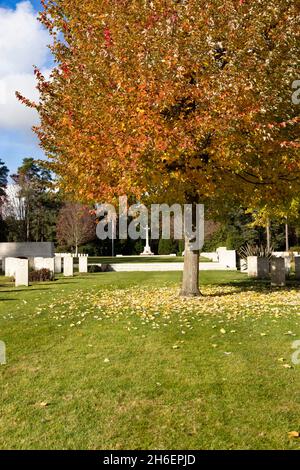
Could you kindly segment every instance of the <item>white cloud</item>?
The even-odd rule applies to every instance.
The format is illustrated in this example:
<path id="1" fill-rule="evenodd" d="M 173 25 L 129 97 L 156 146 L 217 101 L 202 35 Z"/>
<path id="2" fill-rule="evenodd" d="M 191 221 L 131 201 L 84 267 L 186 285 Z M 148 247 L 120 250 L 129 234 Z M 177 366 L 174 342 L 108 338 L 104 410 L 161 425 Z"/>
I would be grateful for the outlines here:
<path id="1" fill-rule="evenodd" d="M 18 102 L 15 96 L 15 90 L 19 91 L 25 96 L 30 99 L 36 100 L 38 97 L 38 93 L 35 87 L 36 83 L 33 71 L 33 65 L 38 66 L 43 72 L 50 73 L 47 69 L 47 64 L 49 57 L 49 51 L 46 45 L 51 42 L 48 33 L 36 19 L 36 13 L 29 1 L 23 1 L 18 3 L 15 10 L 4 8 L 0 8 L 0 129 L 30 129 L 32 125 L 38 123 L 38 117 L 36 111 L 28 108 Z"/>

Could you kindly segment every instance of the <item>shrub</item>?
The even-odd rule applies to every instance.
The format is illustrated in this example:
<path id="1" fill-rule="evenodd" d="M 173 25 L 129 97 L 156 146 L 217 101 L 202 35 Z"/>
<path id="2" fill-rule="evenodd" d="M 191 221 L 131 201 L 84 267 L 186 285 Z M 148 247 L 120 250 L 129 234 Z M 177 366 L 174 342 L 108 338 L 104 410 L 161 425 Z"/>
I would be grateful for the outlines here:
<path id="1" fill-rule="evenodd" d="M 92 265 L 88 266 L 88 272 L 91 273 L 109 272 L 113 271 L 110 265 L 108 264 L 102 264 L 101 266 L 97 265 Z"/>
<path id="2" fill-rule="evenodd" d="M 29 272 L 29 282 L 41 282 L 52 281 L 54 280 L 53 273 L 48 269 L 42 269 L 40 270 L 34 270 Z"/>
<path id="3" fill-rule="evenodd" d="M 269 247 L 271 248 L 269 250 L 266 246 L 260 245 L 261 246 L 256 245 L 252 245 L 246 244 L 245 246 L 241 247 L 241 248 L 238 253 L 241 258 L 246 260 L 248 256 L 249 257 L 251 256 L 264 257 L 271 258 L 272 256 L 273 250 L 274 252 L 273 247 Z"/>
<path id="4" fill-rule="evenodd" d="M 184 253 L 185 247 L 185 241 L 183 240 L 179 240 L 178 243 L 178 247 L 177 254 L 178 256 L 182 256 L 183 251 Z"/>
<path id="5" fill-rule="evenodd" d="M 97 273 L 102 272 L 102 270 L 101 266 L 95 265 L 89 265 L 88 268 L 88 272 L 91 273 Z"/>
<path id="6" fill-rule="evenodd" d="M 158 253 L 160 255 L 168 255 L 174 253 L 176 253 L 178 249 L 178 242 L 174 241 L 176 240 L 168 239 L 161 239 L 159 240 Z"/>

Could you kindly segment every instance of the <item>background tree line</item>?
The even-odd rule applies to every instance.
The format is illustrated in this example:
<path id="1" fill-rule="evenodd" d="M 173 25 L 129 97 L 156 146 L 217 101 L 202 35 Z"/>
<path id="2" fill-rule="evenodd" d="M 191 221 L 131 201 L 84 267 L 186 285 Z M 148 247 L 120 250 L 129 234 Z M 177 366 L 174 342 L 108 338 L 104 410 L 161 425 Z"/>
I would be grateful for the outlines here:
<path id="1" fill-rule="evenodd" d="M 9 171 L 6 165 L 0 160 L 0 198 L 1 204 L 0 233 L 1 241 L 14 241 L 18 242 L 31 241 L 54 241 L 57 250 L 65 250 L 80 251 L 97 256 L 110 256 L 112 252 L 125 255 L 139 255 L 143 250 L 144 244 L 143 240 L 116 240 L 113 248 L 110 240 L 102 241 L 97 239 L 95 227 L 97 221 L 92 206 L 88 207 L 77 202 L 66 201 L 62 192 L 56 189 L 53 176 L 49 170 L 44 167 L 42 162 L 38 162 L 32 158 L 25 158 L 15 174 L 9 175 Z M 205 227 L 206 239 L 203 251 L 213 251 L 219 246 L 225 246 L 229 249 L 239 250 L 244 244 L 266 244 L 266 228 L 261 221 L 256 221 L 255 213 L 249 213 L 240 206 L 228 209 L 224 207 L 218 214 L 214 213 L 208 208 L 206 216 L 208 220 Z M 270 226 L 271 240 L 273 248 L 279 250 L 284 250 L 286 246 L 285 222 L 282 218 L 278 217 L 271 220 Z M 161 255 L 167 255 L 172 253 L 181 254 L 184 249 L 184 242 L 172 239 L 168 240 L 152 240 L 151 245 L 154 252 Z M 300 244 L 300 221 L 293 215 L 293 224 L 289 226 L 289 246 L 296 249 Z"/>

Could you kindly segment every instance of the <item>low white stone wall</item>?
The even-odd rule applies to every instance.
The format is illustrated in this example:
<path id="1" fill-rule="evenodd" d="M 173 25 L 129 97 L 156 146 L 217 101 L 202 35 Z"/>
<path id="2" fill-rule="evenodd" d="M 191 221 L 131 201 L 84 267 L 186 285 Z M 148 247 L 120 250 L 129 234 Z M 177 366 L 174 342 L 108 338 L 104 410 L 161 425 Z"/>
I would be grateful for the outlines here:
<path id="1" fill-rule="evenodd" d="M 218 258 L 218 253 L 216 252 L 203 252 L 202 251 L 201 256 L 206 258 L 209 259 L 214 262 L 218 262 L 219 256 Z"/>
<path id="2" fill-rule="evenodd" d="M 169 263 L 165 262 L 161 263 L 150 262 L 150 263 L 114 263 L 109 265 L 112 271 L 121 272 L 153 272 L 157 271 L 161 272 L 166 271 L 183 271 L 184 263 L 182 262 L 174 263 Z M 218 263 L 209 262 L 207 263 L 204 262 L 199 264 L 200 271 L 205 271 L 207 270 L 212 271 L 216 270 L 220 271 L 229 270 L 233 270 L 223 266 Z M 92 265 L 102 266 L 101 264 L 93 263 Z"/>
<path id="3" fill-rule="evenodd" d="M 34 257 L 52 257 L 54 254 L 54 244 L 51 242 L 0 242 L 0 258 L 4 259 L 7 258 L 14 258 L 23 257 L 27 258 Z"/>

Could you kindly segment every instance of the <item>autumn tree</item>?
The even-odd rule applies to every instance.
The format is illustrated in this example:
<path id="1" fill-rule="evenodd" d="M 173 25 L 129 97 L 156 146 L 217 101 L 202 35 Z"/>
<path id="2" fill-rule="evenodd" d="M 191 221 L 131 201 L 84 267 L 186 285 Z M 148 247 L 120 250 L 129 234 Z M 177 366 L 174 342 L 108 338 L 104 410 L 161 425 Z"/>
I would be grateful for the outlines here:
<path id="1" fill-rule="evenodd" d="M 299 34 L 297 4 L 292 0 L 136 0 L 119 0 L 79 2 L 75 0 L 45 0 L 41 19 L 54 37 L 52 49 L 57 65 L 48 81 L 36 70 L 41 99 L 39 103 L 33 103 L 19 96 L 27 105 L 37 107 L 42 123 L 35 130 L 64 189 L 84 201 L 92 202 L 111 201 L 120 194 L 131 194 L 142 200 L 168 201 L 194 204 L 207 201 L 219 211 L 232 200 L 242 202 L 245 207 L 277 206 L 283 200 L 290 201 L 299 181 L 299 110 L 291 101 L 292 82 L 297 78 Z M 187 238 L 182 294 L 198 295 L 199 251 L 190 249 L 190 242 Z"/>
<path id="2" fill-rule="evenodd" d="M 96 229 L 95 218 L 88 207 L 78 203 L 73 202 L 69 202 L 64 205 L 60 211 L 57 223 L 57 239 L 61 247 L 62 245 L 69 249 L 74 249 L 76 254 L 78 254 L 78 248 L 85 243 L 94 239 L 96 234 Z"/>

